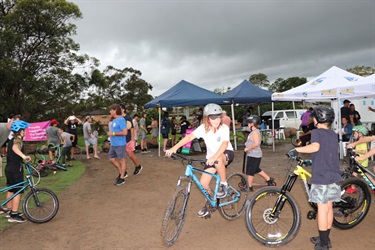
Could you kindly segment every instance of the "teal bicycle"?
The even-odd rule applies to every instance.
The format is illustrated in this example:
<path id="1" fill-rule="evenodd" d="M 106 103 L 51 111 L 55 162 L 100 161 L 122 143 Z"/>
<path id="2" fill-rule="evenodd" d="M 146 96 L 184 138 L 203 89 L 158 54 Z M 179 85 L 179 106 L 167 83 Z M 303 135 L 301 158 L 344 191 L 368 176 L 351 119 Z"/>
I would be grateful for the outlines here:
<path id="1" fill-rule="evenodd" d="M 14 188 L 19 187 L 19 190 L 10 197 L 0 204 L 0 210 L 4 212 L 8 212 L 8 210 L 4 209 L 4 206 L 16 196 L 28 188 L 30 188 L 30 192 L 26 194 L 22 204 L 23 213 L 29 221 L 36 223 L 44 223 L 49 221 L 54 218 L 57 213 L 59 209 L 59 201 L 55 193 L 48 189 L 35 187 L 39 184 L 40 178 L 39 174 L 37 180 L 35 183 L 33 173 L 40 173 L 29 163 L 23 163 L 27 171 L 26 179 L 22 182 L 0 189 L 0 193 L 6 192 Z"/>
<path id="2" fill-rule="evenodd" d="M 182 159 L 183 166 L 187 160 L 185 175 L 178 178 L 176 190 L 168 204 L 163 218 L 161 234 L 164 242 L 167 246 L 171 246 L 177 239 L 182 229 L 186 217 L 188 200 L 190 195 L 191 187 L 192 183 L 195 182 L 198 188 L 207 200 L 206 207 L 210 213 L 205 218 L 210 218 L 211 213 L 218 209 L 223 217 L 228 220 L 233 220 L 239 218 L 244 211 L 248 197 L 247 179 L 244 175 L 237 173 L 233 173 L 227 178 L 228 186 L 228 192 L 225 198 L 218 199 L 217 195 L 220 183 L 220 178 L 218 174 L 212 174 L 203 170 L 194 167 L 192 162 L 197 162 L 202 165 L 205 165 L 206 160 L 199 159 L 195 159 L 179 154 L 174 154 L 170 157 L 176 160 L 177 159 Z M 204 188 L 195 173 L 207 174 L 212 176 L 216 181 L 214 191 L 212 196 Z M 243 182 L 247 185 L 244 187 Z"/>

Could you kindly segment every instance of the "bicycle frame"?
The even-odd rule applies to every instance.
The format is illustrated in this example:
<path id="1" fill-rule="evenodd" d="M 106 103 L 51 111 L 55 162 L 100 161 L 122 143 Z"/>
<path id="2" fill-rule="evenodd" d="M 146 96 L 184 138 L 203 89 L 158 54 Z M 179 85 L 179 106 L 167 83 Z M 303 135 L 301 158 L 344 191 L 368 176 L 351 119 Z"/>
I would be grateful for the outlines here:
<path id="1" fill-rule="evenodd" d="M 10 197 L 3 202 L 0 206 L 2 207 L 4 206 L 16 196 L 29 187 L 33 187 L 34 185 L 31 179 L 31 171 L 28 164 L 26 164 L 26 168 L 28 172 L 29 173 L 25 176 L 26 178 L 27 179 L 22 182 L 0 189 L 0 193 L 6 192 L 16 187 L 23 185 L 23 187 L 21 188 Z"/>
<path id="2" fill-rule="evenodd" d="M 354 153 L 352 148 L 348 149 L 350 157 L 350 164 L 349 168 L 350 176 L 354 171 L 355 166 L 357 169 L 357 171 L 362 177 L 368 185 L 372 190 L 375 190 L 375 173 L 371 172 L 371 171 L 364 167 L 356 161 L 355 162 L 355 157 L 358 156 Z M 371 179 L 370 177 L 372 177 L 372 181 Z"/>
<path id="3" fill-rule="evenodd" d="M 216 198 L 218 190 L 220 183 L 220 176 L 217 174 L 213 174 L 203 170 L 194 167 L 189 163 L 186 165 L 185 176 L 180 176 L 178 180 L 177 187 L 182 186 L 182 180 L 184 179 L 188 179 L 188 191 L 190 194 L 191 185 L 193 180 L 201 192 L 209 202 L 212 207 L 215 208 L 221 207 L 238 201 L 240 194 L 233 187 L 232 190 L 236 192 L 236 197 L 232 200 L 228 202 L 219 203 L 217 198 Z M 207 174 L 215 178 L 216 182 L 215 183 L 215 187 L 212 199 L 211 197 L 207 190 L 203 187 L 195 173 L 198 172 L 202 174 Z M 230 185 L 229 188 L 231 188 Z"/>

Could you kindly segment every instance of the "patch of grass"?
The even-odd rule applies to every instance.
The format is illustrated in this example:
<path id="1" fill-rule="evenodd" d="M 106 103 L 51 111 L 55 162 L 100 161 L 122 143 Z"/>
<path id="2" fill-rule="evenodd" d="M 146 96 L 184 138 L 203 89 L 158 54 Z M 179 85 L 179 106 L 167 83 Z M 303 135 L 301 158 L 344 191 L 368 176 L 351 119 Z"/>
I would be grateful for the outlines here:
<path id="1" fill-rule="evenodd" d="M 68 169 L 68 171 L 57 170 L 55 174 L 54 171 L 48 170 L 48 176 L 44 177 L 41 177 L 40 182 L 37 187 L 47 188 L 53 191 L 56 195 L 60 194 L 63 190 L 79 180 L 85 171 L 85 166 L 81 162 L 77 161 L 73 161 L 74 167 Z M 0 231 L 2 231 L 11 225 L 3 215 L 1 215 L 0 224 Z M 4 188 L 6 185 L 6 178 L 4 172 L 3 175 L 0 179 L 0 188 Z M 22 209 L 22 205 L 23 199 L 30 190 L 31 189 L 26 189 L 21 199 L 21 203 L 19 209 L 20 212 Z M 5 202 L 6 192 L 2 192 L 4 193 L 0 193 L 0 202 Z M 3 162 L 3 173 L 5 168 L 7 162 Z M 37 177 L 34 177 L 34 180 L 37 181 Z M 27 223 L 32 223 L 31 221 Z M 26 170 L 23 171 L 26 172 Z"/>

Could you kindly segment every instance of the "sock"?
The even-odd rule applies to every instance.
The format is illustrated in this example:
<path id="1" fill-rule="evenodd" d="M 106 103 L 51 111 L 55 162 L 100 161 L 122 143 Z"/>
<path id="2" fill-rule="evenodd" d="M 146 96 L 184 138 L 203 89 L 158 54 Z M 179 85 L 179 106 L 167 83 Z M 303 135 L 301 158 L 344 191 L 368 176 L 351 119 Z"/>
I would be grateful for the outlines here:
<path id="1" fill-rule="evenodd" d="M 220 182 L 221 186 L 222 185 L 228 186 L 228 183 L 226 182 Z"/>
<path id="2" fill-rule="evenodd" d="M 319 230 L 320 244 L 322 246 L 327 246 L 328 244 L 328 230 L 324 231 Z"/>
<path id="3" fill-rule="evenodd" d="M 332 229 L 327 229 L 328 234 L 327 232 L 328 242 L 330 238 L 329 238 L 331 230 Z"/>
<path id="4" fill-rule="evenodd" d="M 18 214 L 18 212 L 13 212 L 13 210 L 10 214 L 11 217 L 16 217 Z"/>

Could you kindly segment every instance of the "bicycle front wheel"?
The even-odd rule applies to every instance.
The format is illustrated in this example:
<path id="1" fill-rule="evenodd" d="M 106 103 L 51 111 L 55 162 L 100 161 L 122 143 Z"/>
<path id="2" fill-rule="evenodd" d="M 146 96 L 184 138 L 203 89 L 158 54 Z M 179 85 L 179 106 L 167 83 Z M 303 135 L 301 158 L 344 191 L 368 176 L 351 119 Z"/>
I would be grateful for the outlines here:
<path id="1" fill-rule="evenodd" d="M 51 190 L 43 188 L 32 188 L 30 192 L 26 196 L 23 202 L 23 212 L 28 220 L 35 223 L 44 223 L 49 221 L 54 218 L 58 211 L 59 207 L 59 202 L 57 197 Z"/>
<path id="2" fill-rule="evenodd" d="M 245 219 L 247 228 L 251 236 L 260 243 L 269 246 L 278 246 L 285 245 L 294 239 L 298 232 L 300 227 L 301 221 L 300 209 L 294 199 L 288 191 L 283 196 L 280 192 L 280 189 L 272 187 L 268 187 L 257 191 L 250 199 L 245 214 Z M 279 209 L 274 209 L 275 207 L 279 207 Z"/>
<path id="3" fill-rule="evenodd" d="M 333 226 L 337 228 L 345 230 L 350 229 L 358 225 L 366 216 L 369 210 L 371 202 L 371 195 L 366 183 L 360 179 L 354 178 L 350 178 L 342 181 L 341 184 L 341 189 L 343 194 L 341 197 L 342 201 L 337 203 L 337 202 L 333 204 L 333 209 L 334 215 Z"/>
<path id="4" fill-rule="evenodd" d="M 186 188 L 179 188 L 174 194 L 172 198 L 169 202 L 166 209 L 163 220 L 161 234 L 165 245 L 170 246 L 176 241 L 182 229 L 185 220 L 187 209 L 187 205 L 189 194 Z"/>
<path id="5" fill-rule="evenodd" d="M 233 173 L 227 178 L 227 182 L 229 187 L 227 196 L 219 200 L 220 203 L 228 202 L 232 201 L 238 197 L 238 200 L 225 206 L 220 207 L 219 212 L 224 218 L 228 220 L 232 220 L 236 219 L 241 216 L 242 212 L 244 212 L 246 204 L 248 197 L 248 186 L 246 177 L 244 175 L 237 173 Z"/>

